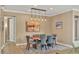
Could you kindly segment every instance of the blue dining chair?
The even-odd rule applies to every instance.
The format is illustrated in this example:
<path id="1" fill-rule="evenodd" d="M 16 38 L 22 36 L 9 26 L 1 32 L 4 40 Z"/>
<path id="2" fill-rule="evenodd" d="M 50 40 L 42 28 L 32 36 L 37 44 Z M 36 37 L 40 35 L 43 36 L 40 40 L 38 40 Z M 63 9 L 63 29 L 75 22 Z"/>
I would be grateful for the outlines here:
<path id="1" fill-rule="evenodd" d="M 57 39 L 57 35 L 53 34 L 53 38 L 55 46 L 57 43 L 56 44 Z"/>
<path id="2" fill-rule="evenodd" d="M 48 48 L 51 47 L 53 48 L 54 40 L 52 35 L 48 35 L 47 38 L 47 44 Z"/>
<path id="3" fill-rule="evenodd" d="M 47 49 L 46 45 L 47 47 L 46 39 L 47 41 L 47 36 L 45 34 L 41 34 L 40 36 L 41 42 L 41 51 L 43 47 L 44 48 L 45 47 L 46 51 Z"/>

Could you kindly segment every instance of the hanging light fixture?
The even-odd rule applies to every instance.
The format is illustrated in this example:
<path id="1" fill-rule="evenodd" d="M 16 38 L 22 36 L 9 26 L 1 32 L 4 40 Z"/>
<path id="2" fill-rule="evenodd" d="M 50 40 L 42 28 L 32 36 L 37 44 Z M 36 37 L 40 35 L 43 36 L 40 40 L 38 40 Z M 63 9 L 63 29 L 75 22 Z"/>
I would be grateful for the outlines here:
<path id="1" fill-rule="evenodd" d="M 40 11 L 38 9 L 37 13 L 38 11 L 37 20 L 40 21 Z"/>
<path id="2" fill-rule="evenodd" d="M 46 10 L 42 9 L 35 8 L 31 8 L 31 20 L 35 20 L 46 21 Z"/>
<path id="3" fill-rule="evenodd" d="M 42 12 L 41 19 L 41 21 L 44 21 L 44 12 L 40 11 Z"/>
<path id="4" fill-rule="evenodd" d="M 46 20 L 46 10 L 45 12 L 45 22 Z"/>
<path id="5" fill-rule="evenodd" d="M 31 19 L 29 20 L 33 20 L 32 12 L 32 8 L 31 10 Z"/>

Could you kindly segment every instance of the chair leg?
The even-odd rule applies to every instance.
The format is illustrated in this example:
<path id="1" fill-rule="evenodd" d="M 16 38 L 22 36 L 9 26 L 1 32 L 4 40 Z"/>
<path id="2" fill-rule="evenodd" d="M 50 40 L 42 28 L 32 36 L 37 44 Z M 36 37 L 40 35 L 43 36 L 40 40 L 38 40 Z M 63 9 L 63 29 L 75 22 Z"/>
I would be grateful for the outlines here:
<path id="1" fill-rule="evenodd" d="M 41 49 L 42 51 L 42 46 Z"/>
<path id="2" fill-rule="evenodd" d="M 45 46 L 46 51 L 47 49 L 46 44 Z"/>
<path id="3" fill-rule="evenodd" d="M 57 45 L 56 40 L 54 40 L 53 44 L 56 45 Z"/>
<path id="4" fill-rule="evenodd" d="M 51 45 L 53 49 L 53 42 Z"/>
<path id="5" fill-rule="evenodd" d="M 42 44 L 41 46 L 41 51 L 42 49 Z"/>
<path id="6" fill-rule="evenodd" d="M 46 45 L 41 45 L 41 51 L 44 46 L 47 51 L 47 49 Z"/>
<path id="7" fill-rule="evenodd" d="M 48 48 L 49 50 L 49 45 Z"/>

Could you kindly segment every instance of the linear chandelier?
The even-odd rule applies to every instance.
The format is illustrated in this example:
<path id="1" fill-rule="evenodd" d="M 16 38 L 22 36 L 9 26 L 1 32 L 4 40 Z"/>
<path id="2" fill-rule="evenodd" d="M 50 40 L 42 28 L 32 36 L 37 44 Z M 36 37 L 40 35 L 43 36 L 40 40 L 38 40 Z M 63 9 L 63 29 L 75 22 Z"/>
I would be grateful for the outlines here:
<path id="1" fill-rule="evenodd" d="M 31 8 L 31 20 L 37 20 L 42 21 L 46 21 L 46 10 L 42 9 L 35 8 Z"/>

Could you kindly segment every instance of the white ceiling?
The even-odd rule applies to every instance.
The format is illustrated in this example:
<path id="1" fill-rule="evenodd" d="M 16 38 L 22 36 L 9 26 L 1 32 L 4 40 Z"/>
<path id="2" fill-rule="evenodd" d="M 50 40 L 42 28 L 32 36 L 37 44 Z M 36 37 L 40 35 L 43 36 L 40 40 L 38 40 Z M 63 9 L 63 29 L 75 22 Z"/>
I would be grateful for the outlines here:
<path id="1" fill-rule="evenodd" d="M 36 5 L 38 6 L 32 5 L 5 5 L 4 8 L 8 10 L 13 10 L 25 12 L 30 13 L 31 11 L 30 12 L 31 8 L 36 8 L 43 9 L 47 10 L 46 14 L 50 16 L 51 14 L 52 16 L 60 13 L 63 11 L 65 11 L 75 9 L 79 9 L 79 5 Z M 54 9 L 49 9 L 52 8 Z"/>

